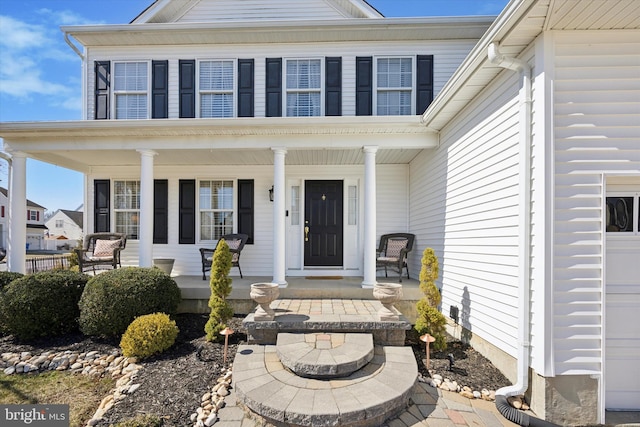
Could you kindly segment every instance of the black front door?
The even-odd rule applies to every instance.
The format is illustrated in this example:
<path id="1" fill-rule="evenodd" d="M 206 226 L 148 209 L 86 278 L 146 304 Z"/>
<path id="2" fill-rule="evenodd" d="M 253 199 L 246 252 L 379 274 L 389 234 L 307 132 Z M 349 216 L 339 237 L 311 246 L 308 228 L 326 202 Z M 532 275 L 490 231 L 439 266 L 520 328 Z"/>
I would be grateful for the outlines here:
<path id="1" fill-rule="evenodd" d="M 314 180 L 305 182 L 305 195 L 304 262 L 305 266 L 343 266 L 343 180 Z"/>

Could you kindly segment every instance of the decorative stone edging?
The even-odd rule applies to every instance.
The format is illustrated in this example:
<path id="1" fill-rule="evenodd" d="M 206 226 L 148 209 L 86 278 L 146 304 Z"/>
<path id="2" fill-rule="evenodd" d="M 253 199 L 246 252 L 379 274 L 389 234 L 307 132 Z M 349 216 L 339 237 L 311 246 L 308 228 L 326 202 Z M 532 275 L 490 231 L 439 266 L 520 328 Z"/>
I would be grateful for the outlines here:
<path id="1" fill-rule="evenodd" d="M 435 374 L 430 379 L 429 377 L 425 378 L 422 374 L 418 373 L 418 381 L 425 383 L 435 388 L 455 392 L 469 399 L 480 399 L 488 401 L 495 401 L 496 391 L 484 388 L 480 391 L 474 390 L 467 386 L 459 386 L 456 381 L 452 381 L 447 378 L 443 378 L 440 374 Z M 523 395 L 518 396 L 512 396 L 508 398 L 508 402 L 512 407 L 526 411 L 526 410 L 530 409 Z"/>
<path id="2" fill-rule="evenodd" d="M 138 372 L 142 367 L 136 357 L 125 357 L 115 351 L 107 355 L 101 354 L 97 351 L 83 352 L 76 352 L 68 350 L 59 352 L 48 351 L 38 355 L 33 355 L 29 352 L 13 353 L 1 353 L 0 358 L 0 367 L 6 375 L 34 372 L 55 371 L 65 371 L 87 375 L 98 378 L 108 375 L 117 380 L 115 388 L 102 400 L 93 416 L 87 423 L 87 427 L 95 426 L 109 409 L 118 401 L 137 390 L 141 385 L 134 382 Z"/>
<path id="3" fill-rule="evenodd" d="M 202 396 L 200 405 L 195 412 L 191 414 L 190 419 L 194 423 L 194 427 L 210 427 L 218 420 L 217 415 L 219 410 L 225 406 L 225 397 L 229 395 L 229 390 L 232 380 L 232 366 L 222 369 L 223 374 L 218 378 L 215 385 L 206 393 Z"/>

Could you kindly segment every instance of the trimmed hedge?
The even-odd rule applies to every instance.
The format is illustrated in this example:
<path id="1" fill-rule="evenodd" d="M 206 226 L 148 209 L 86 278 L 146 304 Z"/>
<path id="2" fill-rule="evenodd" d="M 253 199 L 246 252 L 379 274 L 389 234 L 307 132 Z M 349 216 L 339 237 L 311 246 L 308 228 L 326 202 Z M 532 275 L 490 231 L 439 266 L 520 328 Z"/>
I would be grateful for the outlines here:
<path id="1" fill-rule="evenodd" d="M 118 336 L 123 334 L 131 322 L 138 316 L 160 312 L 174 315 L 181 300 L 180 289 L 174 280 L 157 268 L 126 267 L 101 273 L 91 278 L 87 284 L 80 300 L 80 329 L 86 335 Z"/>
<path id="2" fill-rule="evenodd" d="M 22 273 L 3 271 L 0 274 L 0 293 L 2 293 L 5 287 L 10 284 L 14 280 L 15 280 L 24 276 Z M 0 308 L 0 333 L 5 334 L 3 333 L 8 333 L 6 325 L 6 314 L 5 310 Z"/>
<path id="3" fill-rule="evenodd" d="M 179 330 L 174 321 L 165 313 L 156 313 L 137 317 L 128 327 L 121 339 L 120 346 L 125 357 L 134 357 L 145 358 L 155 354 L 161 353 L 168 349 L 175 343 Z"/>
<path id="4" fill-rule="evenodd" d="M 31 339 L 40 337 L 60 335 L 77 330 L 78 326 L 79 311 L 78 304 L 89 277 L 83 274 L 66 270 L 55 270 L 19 277 L 6 286 L 0 294 L 0 310 L 3 314 L 6 331 L 22 339 Z"/>

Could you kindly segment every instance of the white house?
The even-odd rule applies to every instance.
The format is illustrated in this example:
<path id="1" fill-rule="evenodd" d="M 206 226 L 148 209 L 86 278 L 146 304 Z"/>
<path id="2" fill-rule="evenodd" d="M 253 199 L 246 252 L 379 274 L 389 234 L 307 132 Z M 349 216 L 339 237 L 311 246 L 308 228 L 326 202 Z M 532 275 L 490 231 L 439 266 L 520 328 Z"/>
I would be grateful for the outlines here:
<path id="1" fill-rule="evenodd" d="M 50 239 L 61 240 L 56 245 L 61 245 L 65 244 L 74 248 L 83 237 L 83 212 L 70 210 L 59 209 L 44 223 L 48 230 L 48 238 Z"/>
<path id="2" fill-rule="evenodd" d="M 410 232 L 418 236 L 409 266 L 417 277 L 422 249 L 433 246 L 440 259 L 443 312 L 452 314 L 451 332 L 466 336 L 516 383 L 509 393 L 526 392 L 537 415 L 565 426 L 603 423 L 606 409 L 640 410 L 640 375 L 635 367 L 640 353 L 640 322 L 631 321 L 640 303 L 640 2 L 629 0 L 512 0 L 498 17 L 385 18 L 363 0 L 266 1 L 259 8 L 225 0 L 157 0 L 130 24 L 62 27 L 71 46 L 83 58 L 84 121 L 3 123 L 0 132 L 12 157 L 13 194 L 24 194 L 26 157 L 54 163 L 85 173 L 85 231 L 125 231 L 130 237 L 122 262 L 150 267 L 153 256 L 175 256 L 174 273 L 196 276 L 200 268 L 198 246 L 211 245 L 224 232 L 246 232 L 252 239 L 243 252 L 243 274 L 268 275 L 284 286 L 287 277 L 313 275 L 361 276 L 364 287 L 376 282 L 375 246 L 381 233 Z M 12 254 L 10 269 L 21 265 L 20 254 Z"/>
<path id="3" fill-rule="evenodd" d="M 26 199 L 26 204 L 25 221 L 23 226 L 26 231 L 25 240 L 25 244 L 19 247 L 29 250 L 45 249 L 44 243 L 46 227 L 44 221 L 44 216 L 46 208 L 28 199 Z M 0 187 L 0 248 L 9 249 L 9 200 L 7 188 Z M 23 255 L 25 251 L 20 251 Z M 21 199 L 23 203 L 25 199 Z"/>

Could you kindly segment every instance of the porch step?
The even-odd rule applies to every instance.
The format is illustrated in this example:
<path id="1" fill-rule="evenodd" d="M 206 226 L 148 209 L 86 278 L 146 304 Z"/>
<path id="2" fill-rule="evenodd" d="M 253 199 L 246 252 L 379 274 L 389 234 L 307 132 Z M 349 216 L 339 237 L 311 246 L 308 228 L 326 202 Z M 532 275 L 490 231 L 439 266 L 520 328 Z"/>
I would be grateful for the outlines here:
<path id="1" fill-rule="evenodd" d="M 279 333 L 277 337 L 276 351 L 282 364 L 287 368 L 299 376 L 307 378 L 335 378 L 347 376 L 365 366 L 374 356 L 373 335 L 366 333 L 337 333 Z"/>
<path id="2" fill-rule="evenodd" d="M 234 360 L 234 386 L 237 397 L 248 409 L 277 425 L 294 426 L 349 426 L 368 427 L 381 425 L 388 419 L 402 411 L 407 405 L 417 378 L 417 363 L 410 347 L 392 346 L 374 346 L 374 356 L 366 366 L 347 376 L 335 379 L 312 379 L 300 377 L 286 369 L 281 362 L 275 345 L 240 345 Z"/>

